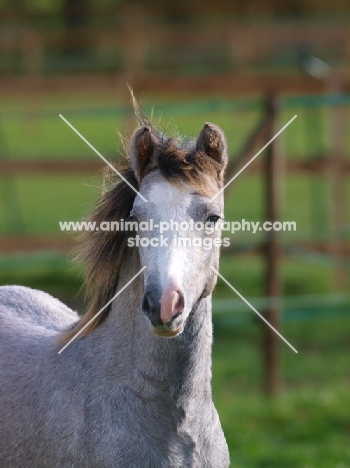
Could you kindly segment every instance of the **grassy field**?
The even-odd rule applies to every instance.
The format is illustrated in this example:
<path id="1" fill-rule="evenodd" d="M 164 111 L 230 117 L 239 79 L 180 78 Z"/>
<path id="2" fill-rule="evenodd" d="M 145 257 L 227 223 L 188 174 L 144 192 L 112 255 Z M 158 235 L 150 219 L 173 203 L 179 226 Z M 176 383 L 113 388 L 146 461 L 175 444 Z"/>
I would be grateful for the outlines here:
<path id="1" fill-rule="evenodd" d="M 121 148 L 118 133 L 126 135 L 135 129 L 130 106 L 120 95 L 112 96 L 97 93 L 87 96 L 78 92 L 73 95 L 64 95 L 56 97 L 49 95 L 3 100 L 0 131 L 2 135 L 1 150 L 12 158 L 39 158 L 95 157 L 92 152 L 66 125 L 57 115 L 61 113 L 106 156 L 115 158 L 116 150 Z M 209 99 L 205 96 L 195 99 L 182 96 L 172 97 L 148 96 L 147 100 L 140 98 L 147 115 L 153 113 L 155 123 L 161 122 L 162 129 L 172 134 L 179 134 L 187 136 L 196 136 L 206 120 L 221 125 L 228 139 L 230 153 L 234 154 L 241 146 L 260 118 L 261 112 L 261 102 L 257 99 L 225 100 L 213 97 Z M 276 132 L 297 113 L 298 117 L 279 138 L 280 146 L 288 157 L 298 157 L 302 158 L 325 154 L 331 149 L 331 114 L 325 107 L 303 107 L 289 98 L 287 107 L 282 107 Z M 347 131 L 346 146 L 350 149 L 350 132 Z"/>
<path id="2" fill-rule="evenodd" d="M 350 319 L 339 320 L 311 321 L 285 326 L 283 332 L 298 350 L 298 356 L 282 345 L 283 358 L 284 391 L 281 397 L 272 401 L 261 395 L 262 379 L 262 358 L 260 350 L 261 338 L 261 326 L 255 325 L 234 328 L 216 332 L 213 357 L 213 385 L 214 399 L 218 409 L 230 449 L 232 466 L 236 468 L 345 468 L 350 466 L 350 409 L 349 392 L 350 376 L 349 372 L 350 330 Z"/>
<path id="3" fill-rule="evenodd" d="M 262 327 L 250 310 L 236 310 L 237 300 L 232 311 L 222 320 L 215 315 L 215 341 L 213 351 L 213 393 L 231 451 L 232 467 L 240 468 L 350 468 L 350 415 L 349 384 L 350 319 L 346 309 L 339 315 L 336 307 L 325 305 L 326 314 L 310 317 L 302 311 L 284 323 L 283 333 L 300 353 L 296 355 L 281 342 L 283 366 L 284 390 L 282 396 L 272 402 L 262 395 L 263 370 L 261 351 Z M 116 114 L 113 107 L 120 103 L 120 96 L 111 97 L 100 93 L 86 97 L 78 94 L 73 97 L 44 95 L 38 100 L 30 96 L 24 101 L 4 101 L 0 133 L 0 155 L 13 159 L 98 158 L 57 116 L 60 112 L 80 130 L 102 154 L 112 159 L 121 148 L 117 131 L 128 134 L 135 127 L 129 115 Z M 59 231 L 58 221 L 79 220 L 85 216 L 92 201 L 99 197 L 102 175 L 17 175 L 13 178 L 0 176 L 0 235 L 26 231 L 29 235 L 69 236 Z M 69 261 L 67 256 L 52 251 L 0 257 L 0 284 L 17 283 L 45 290 L 83 312 L 83 306 L 78 293 L 81 285 L 80 269 Z M 332 214 L 329 201 L 332 188 L 326 178 L 321 176 L 288 175 L 283 183 L 282 219 L 297 221 L 297 232 L 281 233 L 281 241 L 286 245 L 296 242 L 331 238 L 330 220 Z M 174 100 L 171 117 L 158 96 L 148 102 L 156 102 L 155 117 L 162 116 L 162 126 L 167 131 L 192 136 L 197 134 L 205 121 L 212 121 L 222 126 L 228 136 L 230 152 L 235 154 L 259 119 L 259 109 L 231 112 L 219 108 L 215 100 L 203 103 L 190 101 L 179 107 Z M 329 115 L 323 110 L 285 109 L 280 118 L 281 127 L 297 112 L 298 117 L 278 141 L 287 158 L 325 154 L 331 148 Z M 327 258 L 301 255 L 285 258 L 281 271 L 282 290 L 286 296 L 332 293 L 334 287 L 333 266 Z M 258 221 L 264 219 L 263 182 L 258 174 L 242 174 L 227 193 L 225 219 Z M 264 263 L 261 257 L 243 254 L 229 255 L 223 252 L 220 271 L 245 297 L 254 298 L 264 295 Z M 231 236 L 231 243 L 240 246 L 261 242 L 263 236 L 239 232 Z M 215 291 L 215 300 L 232 299 L 235 294 L 220 280 Z M 251 318 L 240 321 L 228 320 L 245 315 Z M 350 131 L 346 147 L 350 149 Z M 348 200 L 350 200 L 350 184 L 348 180 Z M 350 219 L 350 202 L 347 208 Z"/>

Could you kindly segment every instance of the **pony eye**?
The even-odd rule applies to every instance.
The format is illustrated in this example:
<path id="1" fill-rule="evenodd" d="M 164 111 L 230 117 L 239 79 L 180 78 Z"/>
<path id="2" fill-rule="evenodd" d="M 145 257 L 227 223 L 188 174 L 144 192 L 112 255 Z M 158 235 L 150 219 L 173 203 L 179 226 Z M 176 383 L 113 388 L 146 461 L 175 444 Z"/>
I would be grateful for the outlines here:
<path id="1" fill-rule="evenodd" d="M 221 217 L 217 215 L 210 215 L 207 219 L 207 223 L 214 224 L 218 221 Z"/>

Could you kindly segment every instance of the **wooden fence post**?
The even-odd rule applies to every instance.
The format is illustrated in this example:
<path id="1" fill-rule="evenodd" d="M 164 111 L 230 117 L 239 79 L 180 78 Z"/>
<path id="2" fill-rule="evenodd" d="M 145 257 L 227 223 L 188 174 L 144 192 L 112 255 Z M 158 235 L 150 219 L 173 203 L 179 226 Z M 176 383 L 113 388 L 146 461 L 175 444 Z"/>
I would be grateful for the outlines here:
<path id="1" fill-rule="evenodd" d="M 269 299 L 269 304 L 265 314 L 266 319 L 272 326 L 278 330 L 280 329 L 280 303 L 281 287 L 279 267 L 281 256 L 281 247 L 279 243 L 278 234 L 276 231 L 272 230 L 267 233 L 267 239 L 265 251 L 266 269 L 266 294 Z M 280 205 L 281 195 L 280 191 L 281 177 L 281 169 L 276 148 L 277 146 L 275 139 L 267 148 L 264 163 L 266 199 L 266 221 L 273 223 L 280 219 Z M 265 391 L 271 398 L 280 392 L 281 388 L 280 355 L 280 343 L 279 338 L 273 330 L 264 324 L 264 350 L 265 384 Z M 266 100 L 266 113 L 271 116 L 266 140 L 270 140 L 276 132 L 275 124 L 279 106 L 277 97 L 271 93 Z"/>

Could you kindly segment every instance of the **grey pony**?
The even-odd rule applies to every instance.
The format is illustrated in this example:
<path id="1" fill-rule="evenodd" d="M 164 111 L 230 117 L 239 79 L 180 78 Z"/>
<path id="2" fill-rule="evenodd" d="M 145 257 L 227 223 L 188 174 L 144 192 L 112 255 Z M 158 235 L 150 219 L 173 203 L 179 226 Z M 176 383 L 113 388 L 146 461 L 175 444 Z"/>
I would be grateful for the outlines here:
<path id="1" fill-rule="evenodd" d="M 211 293 L 217 279 L 210 266 L 218 268 L 219 248 L 171 248 L 171 256 L 164 246 L 157 248 L 125 248 L 114 295 L 146 264 L 146 269 L 115 299 L 103 320 L 86 335 L 76 339 L 59 355 L 59 342 L 67 331 L 80 323 L 78 315 L 56 299 L 43 292 L 20 286 L 2 286 L 0 290 L 0 466 L 6 468 L 76 467 L 109 468 L 205 467 L 224 468 L 229 466 L 228 448 L 212 398 L 211 385 L 211 352 L 212 340 Z M 205 171 L 205 161 L 213 158 L 220 173 L 215 181 L 211 173 L 201 174 L 211 187 L 211 195 L 222 185 L 222 174 L 227 161 L 226 142 L 221 130 L 213 124 L 206 124 L 196 141 L 174 143 L 149 126 L 143 126 L 134 133 L 130 146 L 130 164 L 140 191 L 149 201 L 145 204 L 137 195 L 132 206 L 132 216 L 144 220 L 151 217 L 160 221 L 152 195 L 157 184 L 185 194 L 183 203 L 186 209 L 177 210 L 175 206 L 172 214 L 180 220 L 218 217 L 223 208 L 222 193 L 211 203 L 208 194 L 192 193 L 191 183 L 175 184 L 161 173 L 159 162 L 169 148 L 186 158 L 186 164 L 196 164 L 196 157 L 204 161 L 198 171 Z M 170 263 L 175 259 L 184 268 L 173 280 Z M 154 236 L 160 233 L 156 232 L 140 234 Z M 170 317 L 168 323 L 164 322 L 164 315 Z M 217 230 L 211 237 L 222 235 Z M 172 232 L 169 241 L 173 245 Z"/>

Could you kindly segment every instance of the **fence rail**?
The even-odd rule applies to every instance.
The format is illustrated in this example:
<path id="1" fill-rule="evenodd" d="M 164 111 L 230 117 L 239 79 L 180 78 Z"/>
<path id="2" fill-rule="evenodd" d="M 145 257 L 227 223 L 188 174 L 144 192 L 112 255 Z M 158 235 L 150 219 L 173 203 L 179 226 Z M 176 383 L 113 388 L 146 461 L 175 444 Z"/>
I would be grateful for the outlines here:
<path id="1" fill-rule="evenodd" d="M 341 61 L 349 59 L 350 47 L 347 17 L 341 17 L 318 21 L 314 19 L 300 21 L 282 20 L 278 21 L 233 19 L 232 15 L 212 16 L 196 15 L 188 22 L 181 23 L 169 17 L 151 17 L 140 3 L 137 9 L 130 7 L 112 11 L 109 17 L 89 16 L 88 11 L 78 25 L 67 27 L 64 21 L 48 21 L 29 19 L 24 23 L 3 21 L 0 28 L 1 71 L 11 73 L 20 71 L 28 76 L 56 72 L 87 72 L 91 70 L 131 77 L 147 76 L 151 72 L 173 74 L 212 72 L 216 69 L 238 72 L 242 68 L 272 64 L 276 68 L 287 65 L 297 68 L 296 56 L 301 46 L 317 51 L 321 50 Z"/>
<path id="2" fill-rule="evenodd" d="M 42 173 L 55 174 L 65 174 L 86 173 L 93 174 L 98 172 L 104 167 L 102 162 L 96 161 L 88 161 L 85 159 L 73 156 L 64 160 L 43 160 L 28 160 L 24 160 L 19 157 L 15 157 L 11 160 L 0 161 L 0 173 L 3 175 L 14 174 L 38 174 Z M 302 161 L 298 161 L 291 155 L 285 163 L 286 175 L 303 173 L 312 175 L 321 174 L 328 174 L 332 164 L 329 158 L 319 155 L 314 155 L 311 160 Z M 247 167 L 246 171 L 250 173 L 261 173 L 262 169 L 262 163 L 257 161 L 254 165 Z M 340 170 L 346 174 L 350 173 L 350 160 L 343 160 L 340 165 Z M 231 174 L 239 170 L 239 166 L 237 162 L 229 164 L 228 174 Z M 227 176 L 228 181 L 230 176 Z"/>

